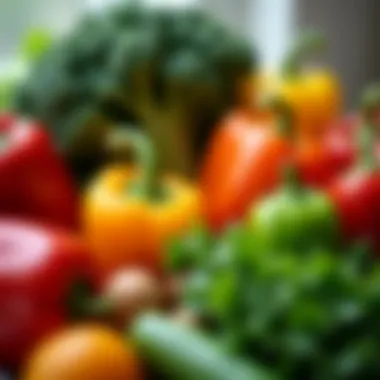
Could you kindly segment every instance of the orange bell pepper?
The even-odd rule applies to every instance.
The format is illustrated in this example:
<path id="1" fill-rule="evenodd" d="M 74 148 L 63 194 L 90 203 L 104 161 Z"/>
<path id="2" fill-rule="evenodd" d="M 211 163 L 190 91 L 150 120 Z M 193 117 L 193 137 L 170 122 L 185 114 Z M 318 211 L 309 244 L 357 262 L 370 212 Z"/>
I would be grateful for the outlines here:
<path id="1" fill-rule="evenodd" d="M 150 142 L 143 136 L 136 132 L 124 132 L 127 139 L 136 153 L 139 163 L 135 166 L 124 164 L 111 165 L 99 174 L 92 183 L 85 195 L 83 213 L 84 232 L 95 259 L 100 276 L 105 276 L 124 265 L 135 265 L 158 271 L 162 268 L 163 260 L 163 250 L 169 239 L 176 235 L 181 233 L 200 217 L 200 191 L 186 180 L 169 175 L 159 178 L 157 171 L 157 165 Z"/>
<path id="2" fill-rule="evenodd" d="M 203 170 L 201 174 L 201 188 L 203 192 L 203 210 L 205 218 L 210 227 L 217 231 L 240 219 L 252 203 L 256 201 L 273 189 L 279 183 L 281 176 L 280 169 L 282 162 L 288 160 L 292 153 L 292 144 L 288 136 L 290 119 L 282 116 L 281 122 L 274 122 L 267 116 L 258 115 L 248 118 L 245 114 L 235 113 L 227 117 L 214 136 L 209 150 L 206 155 Z M 283 116 L 290 116 L 282 110 Z M 276 128 L 271 127 L 275 124 Z"/>
<path id="3" fill-rule="evenodd" d="M 276 75 L 269 75 L 265 74 L 258 78 L 257 83 L 257 87 L 254 92 L 260 96 L 266 95 L 271 97 L 275 96 L 286 100 L 288 104 L 291 108 L 295 119 L 295 128 L 301 136 L 313 136 L 322 134 L 326 129 L 331 121 L 335 119 L 340 113 L 341 109 L 342 97 L 340 85 L 337 79 L 332 73 L 325 69 L 304 69 L 303 64 L 304 58 L 312 52 L 320 49 L 323 45 L 323 39 L 321 35 L 313 32 L 305 33 L 296 43 L 283 63 L 281 72 Z"/>

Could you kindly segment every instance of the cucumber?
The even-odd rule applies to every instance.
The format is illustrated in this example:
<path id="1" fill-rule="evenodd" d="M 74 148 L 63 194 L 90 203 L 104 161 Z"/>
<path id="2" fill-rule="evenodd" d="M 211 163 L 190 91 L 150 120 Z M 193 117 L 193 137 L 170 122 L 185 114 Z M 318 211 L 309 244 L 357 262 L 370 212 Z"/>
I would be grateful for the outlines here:
<path id="1" fill-rule="evenodd" d="M 217 344 L 199 332 L 191 330 L 156 314 L 148 314 L 139 318 L 132 328 L 132 336 L 141 356 L 149 364 L 164 375 L 166 380 L 275 380 L 275 378 L 258 365 L 253 363 L 248 364 L 230 356 Z"/>

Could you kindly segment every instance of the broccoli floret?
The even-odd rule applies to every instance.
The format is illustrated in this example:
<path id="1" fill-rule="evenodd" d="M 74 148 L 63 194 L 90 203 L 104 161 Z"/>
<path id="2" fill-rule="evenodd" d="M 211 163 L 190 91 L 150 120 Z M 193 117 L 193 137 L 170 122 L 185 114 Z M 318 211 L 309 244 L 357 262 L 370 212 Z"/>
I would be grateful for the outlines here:
<path id="1" fill-rule="evenodd" d="M 97 133 L 99 129 L 106 133 L 117 124 L 132 123 L 145 128 L 153 138 L 162 167 L 188 173 L 193 170 L 202 143 L 210 133 L 216 121 L 225 110 L 233 105 L 237 98 L 238 84 L 251 73 L 255 62 L 255 54 L 248 43 L 199 9 L 183 9 L 155 8 L 140 4 L 120 4 L 110 7 L 101 13 L 88 15 L 77 24 L 72 31 L 53 46 L 38 63 L 19 91 L 15 105 L 18 110 L 43 120 L 51 130 L 58 143 L 74 162 L 98 157 L 103 143 L 103 133 Z M 80 148 L 78 141 L 85 142 L 85 147 Z M 87 142 L 89 133 L 92 137 L 91 144 Z M 99 125 L 94 132 L 93 124 Z"/>

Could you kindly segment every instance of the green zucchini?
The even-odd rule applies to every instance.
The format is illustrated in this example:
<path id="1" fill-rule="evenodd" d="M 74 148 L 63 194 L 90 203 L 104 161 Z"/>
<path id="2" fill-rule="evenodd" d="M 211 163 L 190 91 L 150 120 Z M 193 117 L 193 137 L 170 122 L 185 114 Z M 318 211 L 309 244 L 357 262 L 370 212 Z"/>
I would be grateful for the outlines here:
<path id="1" fill-rule="evenodd" d="M 132 336 L 142 358 L 169 380 L 275 380 L 272 376 L 254 362 L 249 364 L 232 357 L 223 351 L 221 347 L 198 331 L 192 330 L 161 316 L 153 314 L 148 314 L 139 318 L 132 328 Z"/>

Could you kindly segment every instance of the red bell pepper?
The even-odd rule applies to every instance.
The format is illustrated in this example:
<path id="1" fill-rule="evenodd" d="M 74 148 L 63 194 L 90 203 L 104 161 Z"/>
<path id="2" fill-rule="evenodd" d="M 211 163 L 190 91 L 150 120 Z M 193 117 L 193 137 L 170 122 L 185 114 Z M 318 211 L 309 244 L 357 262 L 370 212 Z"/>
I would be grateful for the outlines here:
<path id="1" fill-rule="evenodd" d="M 204 200 L 204 214 L 207 222 L 212 229 L 219 230 L 240 219 L 249 208 L 251 204 L 273 189 L 281 181 L 281 163 L 289 159 L 292 149 L 288 136 L 288 121 L 285 117 L 274 129 L 273 124 L 267 116 L 257 115 L 249 119 L 245 114 L 235 113 L 225 119 L 214 138 L 205 159 L 205 163 L 201 177 L 201 188 Z"/>
<path id="2" fill-rule="evenodd" d="M 344 119 L 337 122 L 329 128 L 325 135 L 315 139 L 307 140 L 298 144 L 296 151 L 296 164 L 302 183 L 312 187 L 316 187 L 323 188 L 339 175 L 348 170 L 354 164 L 356 156 L 356 149 L 352 131 L 353 124 L 351 119 Z"/>
<path id="3" fill-rule="evenodd" d="M 14 365 L 20 362 L 38 340 L 53 331 L 67 324 L 69 311 L 68 304 L 77 282 L 82 279 L 90 283 L 90 263 L 85 246 L 77 238 L 62 231 L 14 219 L 0 218 L 0 365 Z"/>
<path id="4" fill-rule="evenodd" d="M 342 231 L 344 240 L 349 243 L 361 242 L 367 244 L 371 250 L 379 253 L 380 243 L 380 171 L 378 161 L 376 154 L 376 137 L 377 133 L 376 128 L 376 113 L 378 113 L 380 102 L 380 86 L 370 87 L 365 94 L 363 104 L 363 124 L 361 129 L 358 129 L 360 140 L 358 165 L 352 170 L 336 179 L 328 189 L 336 205 L 339 212 Z"/>
<path id="5" fill-rule="evenodd" d="M 325 187 L 334 179 L 345 172 L 352 167 L 358 158 L 359 153 L 357 147 L 356 140 L 362 126 L 362 119 L 359 114 L 354 113 L 337 120 L 331 124 L 324 136 L 315 142 L 310 141 L 305 144 L 300 144 L 297 154 L 298 168 L 302 182 L 313 187 Z M 379 131 L 380 126 L 380 116 L 377 112 L 374 116 L 374 124 Z M 380 142 L 376 141 L 375 151 L 377 159 L 380 163 Z"/>
<path id="6" fill-rule="evenodd" d="M 62 160 L 57 153 L 49 136 L 43 127 L 36 122 L 23 120 L 13 115 L 0 115 L 0 214 L 5 214 L 25 216 L 46 222 L 68 227 L 74 227 L 77 223 L 78 203 L 77 194 L 73 180 L 70 176 Z"/>

